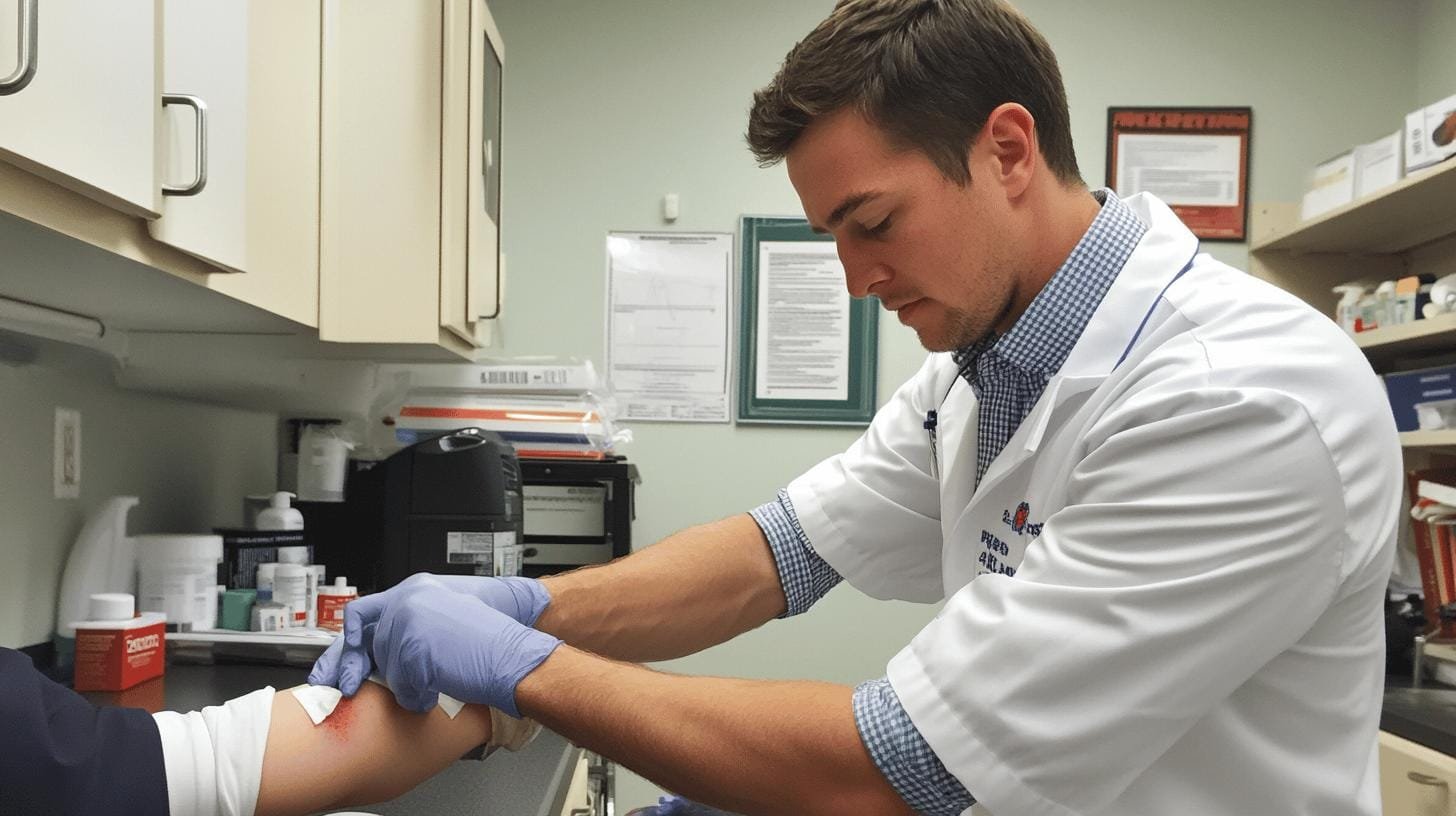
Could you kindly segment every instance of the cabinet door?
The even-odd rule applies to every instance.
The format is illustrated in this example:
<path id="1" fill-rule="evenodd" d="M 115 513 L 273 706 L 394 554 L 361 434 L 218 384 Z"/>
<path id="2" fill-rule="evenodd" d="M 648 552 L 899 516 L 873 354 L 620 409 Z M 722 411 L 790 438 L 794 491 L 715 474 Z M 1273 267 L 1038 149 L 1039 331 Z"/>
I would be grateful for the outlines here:
<path id="1" fill-rule="evenodd" d="M 499 33 L 483 0 L 446 4 L 442 126 L 442 207 L 441 326 L 478 347 L 486 336 L 478 321 L 499 315 L 500 269 L 500 160 L 503 47 Z"/>
<path id="2" fill-rule="evenodd" d="M 1456 816 L 1456 805 L 1451 788 L 1456 782 L 1456 759 L 1383 731 L 1379 738 L 1383 812 L 1392 816 Z"/>
<path id="3" fill-rule="evenodd" d="M 442 14 L 456 2 L 399 2 L 395 0 L 325 0 L 323 30 L 322 149 L 319 338 L 332 342 L 368 342 L 443 345 L 446 341 L 441 325 L 442 169 Z"/>
<path id="4" fill-rule="evenodd" d="M 209 287 L 309 327 L 318 325 L 319 288 L 320 80 L 322 0 L 232 0 L 239 6 L 245 6 L 248 14 L 247 72 L 246 187 L 244 192 L 246 233 L 246 275 L 212 275 Z"/>
<path id="5" fill-rule="evenodd" d="M 164 17 L 162 149 L 159 179 L 163 195 L 162 217 L 148 224 L 152 237 L 220 267 L 220 271 L 243 272 L 246 268 L 247 211 L 247 168 L 249 11 L 247 0 L 164 0 Z"/>
<path id="6" fill-rule="evenodd" d="M 468 217 L 468 285 L 467 308 L 470 320 L 498 317 L 500 309 L 500 253 L 503 68 L 504 56 L 502 39 L 484 0 L 472 0 L 471 11 L 474 34 L 471 42 L 470 141 L 468 148 L 470 189 Z"/>
<path id="7" fill-rule="evenodd" d="M 160 214 L 160 196 L 156 180 L 157 129 L 160 110 L 160 87 L 156 56 L 160 35 L 159 0 L 0 0 L 0 79 L 28 72 L 28 81 L 17 81 L 0 93 L 0 159 L 132 215 L 153 218 Z M 34 71 L 18 69 L 22 50 Z"/>

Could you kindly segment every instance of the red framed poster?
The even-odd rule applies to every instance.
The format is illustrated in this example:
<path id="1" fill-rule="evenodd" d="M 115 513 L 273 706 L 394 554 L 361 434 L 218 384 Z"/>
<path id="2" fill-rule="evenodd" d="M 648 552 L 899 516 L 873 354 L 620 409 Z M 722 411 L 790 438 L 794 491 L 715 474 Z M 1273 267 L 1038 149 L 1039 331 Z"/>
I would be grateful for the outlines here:
<path id="1" fill-rule="evenodd" d="M 1250 107 L 1117 107 L 1108 109 L 1107 167 L 1106 184 L 1123 197 L 1147 191 L 1167 203 L 1191 231 L 1204 240 L 1241 242 L 1247 239 L 1248 181 L 1252 111 Z"/>

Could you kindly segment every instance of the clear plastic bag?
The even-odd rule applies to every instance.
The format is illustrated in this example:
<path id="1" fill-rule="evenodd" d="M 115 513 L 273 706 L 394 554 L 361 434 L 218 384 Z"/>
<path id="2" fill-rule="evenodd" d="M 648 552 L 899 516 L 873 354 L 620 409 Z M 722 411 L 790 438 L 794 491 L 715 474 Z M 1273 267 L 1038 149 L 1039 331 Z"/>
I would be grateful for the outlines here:
<path id="1" fill-rule="evenodd" d="M 435 365 L 381 365 L 376 374 L 375 393 L 369 413 L 369 447 L 381 457 L 421 440 L 466 427 L 476 427 L 498 433 L 514 445 L 520 457 L 600 460 L 614 454 L 619 446 L 631 440 L 630 431 L 617 428 L 615 401 L 589 361 L 557 358 L 526 358 L 465 364 Z"/>

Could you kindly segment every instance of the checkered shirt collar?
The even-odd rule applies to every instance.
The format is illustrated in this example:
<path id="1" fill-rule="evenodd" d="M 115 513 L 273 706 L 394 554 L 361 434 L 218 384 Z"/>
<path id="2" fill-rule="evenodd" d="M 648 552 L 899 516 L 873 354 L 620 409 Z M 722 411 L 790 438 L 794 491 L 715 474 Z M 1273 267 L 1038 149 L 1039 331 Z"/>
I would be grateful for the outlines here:
<path id="1" fill-rule="evenodd" d="M 991 332 L 977 341 L 954 352 L 953 357 L 961 374 L 974 387 L 978 386 L 978 363 L 986 356 L 1013 368 L 1050 377 L 1066 360 L 1096 309 L 1147 228 L 1132 210 L 1110 189 L 1105 188 L 1091 192 L 1103 207 L 1066 260 L 1005 336 Z"/>

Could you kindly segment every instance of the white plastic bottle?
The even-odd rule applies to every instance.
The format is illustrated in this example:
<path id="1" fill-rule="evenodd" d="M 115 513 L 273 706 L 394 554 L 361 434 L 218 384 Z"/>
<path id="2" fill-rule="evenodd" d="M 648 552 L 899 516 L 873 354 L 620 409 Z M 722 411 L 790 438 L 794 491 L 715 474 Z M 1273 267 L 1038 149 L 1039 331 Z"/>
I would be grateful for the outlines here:
<path id="1" fill-rule="evenodd" d="M 257 517 L 257 530 L 304 530 L 304 520 L 300 511 L 290 506 L 290 501 L 294 494 L 284 491 L 274 492 L 271 498 L 269 507 L 260 511 Z"/>
<path id="2" fill-rule="evenodd" d="M 63 574 L 57 608 L 57 652 L 64 664 L 69 663 L 75 632 L 74 622 L 88 620 L 91 595 L 101 593 L 135 593 L 137 564 L 134 540 L 126 536 L 126 521 L 129 510 L 140 502 L 135 496 L 113 496 L 87 519 L 69 554 Z"/>
<path id="3" fill-rule="evenodd" d="M 1336 307 L 1336 321 L 1347 334 L 1355 335 L 1356 319 L 1360 316 L 1360 300 L 1367 290 L 1364 286 L 1356 284 L 1345 284 L 1332 288 L 1335 293 L 1341 295 Z"/>
<path id="4" fill-rule="evenodd" d="M 307 616 L 307 580 L 308 572 L 304 566 L 297 564 L 280 563 L 276 569 L 274 577 L 273 601 L 287 606 L 289 610 L 288 615 L 288 626 L 293 627 L 304 627 Z"/>

